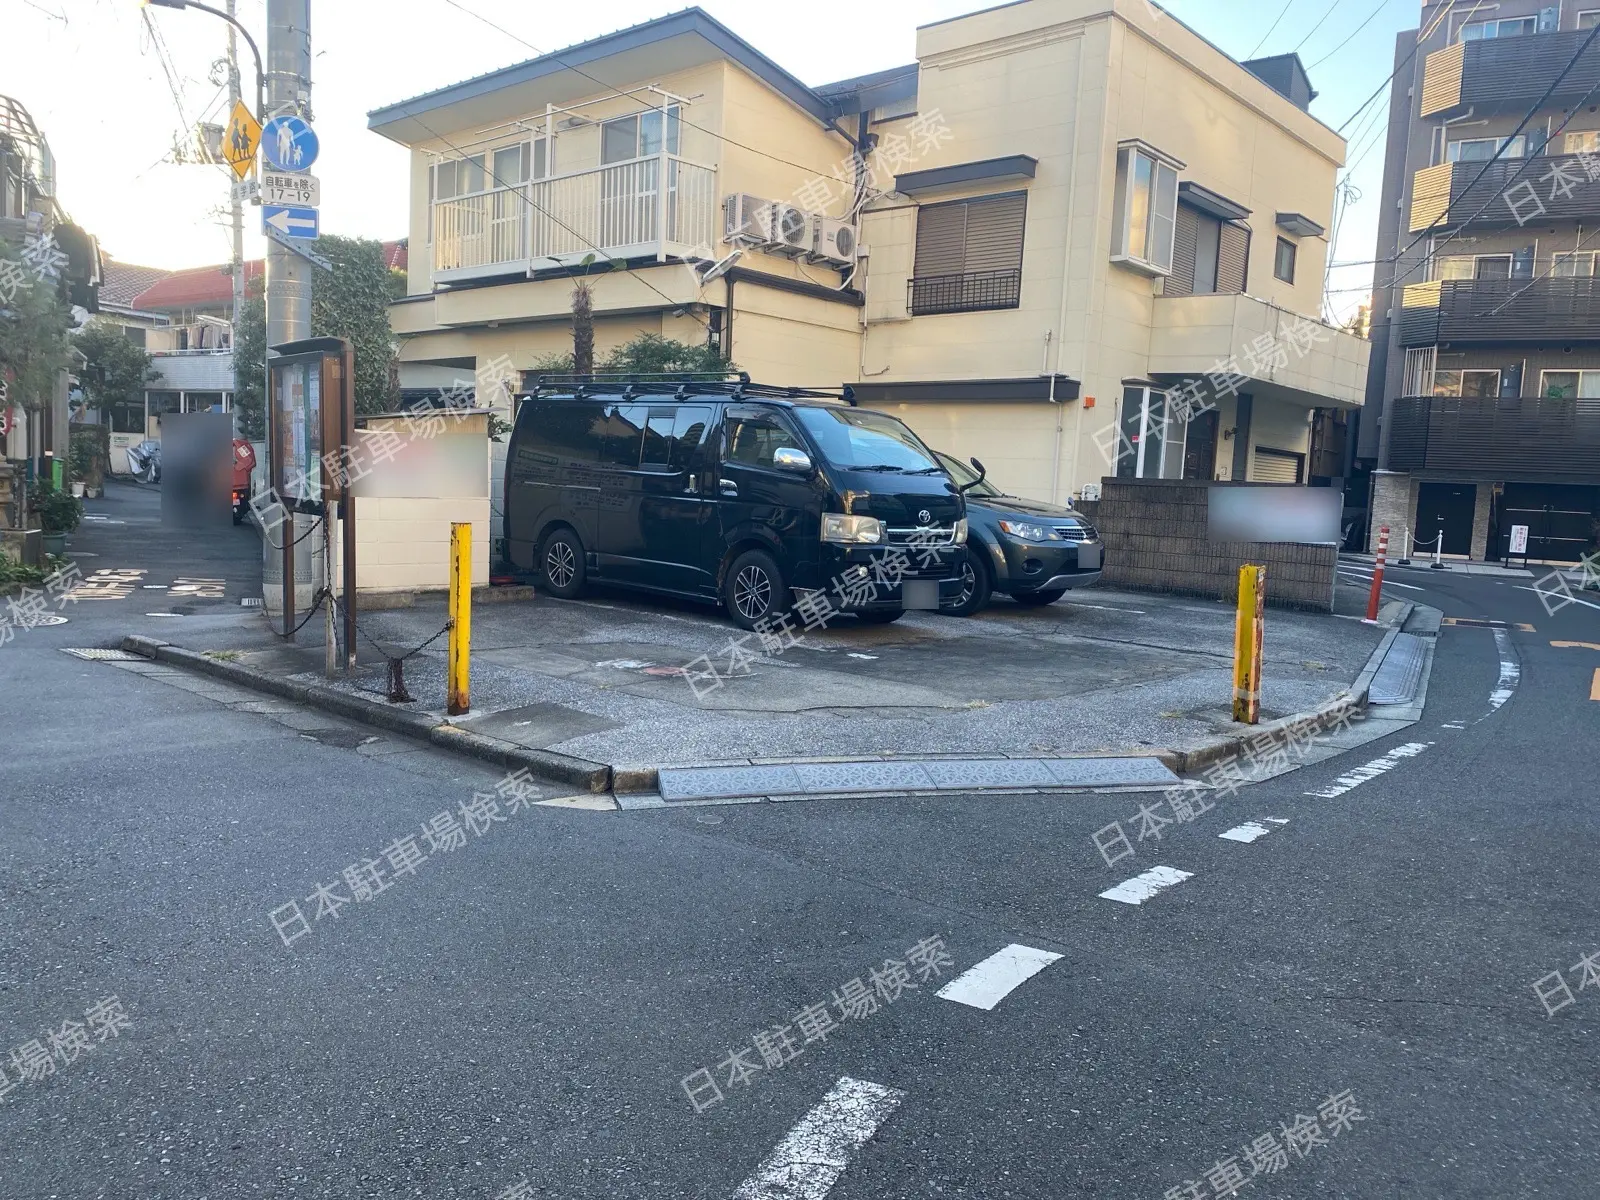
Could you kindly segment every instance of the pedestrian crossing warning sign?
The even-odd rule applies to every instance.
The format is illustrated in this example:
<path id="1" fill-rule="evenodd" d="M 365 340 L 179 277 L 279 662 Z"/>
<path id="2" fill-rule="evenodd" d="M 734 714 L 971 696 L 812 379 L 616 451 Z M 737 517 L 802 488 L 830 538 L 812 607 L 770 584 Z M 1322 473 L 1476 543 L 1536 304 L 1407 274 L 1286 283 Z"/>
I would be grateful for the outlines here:
<path id="1" fill-rule="evenodd" d="M 245 178 L 253 171 L 262 127 L 242 101 L 236 101 L 230 115 L 230 119 L 224 134 L 223 156 L 241 180 Z"/>

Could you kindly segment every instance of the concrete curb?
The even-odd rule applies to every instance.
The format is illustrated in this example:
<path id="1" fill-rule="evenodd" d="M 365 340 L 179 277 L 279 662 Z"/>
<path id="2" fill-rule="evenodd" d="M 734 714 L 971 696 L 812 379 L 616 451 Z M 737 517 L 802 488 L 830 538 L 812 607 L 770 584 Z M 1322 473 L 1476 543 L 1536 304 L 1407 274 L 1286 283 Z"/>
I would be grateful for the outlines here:
<path id="1" fill-rule="evenodd" d="M 531 749 L 472 732 L 424 714 L 398 709 L 322 686 L 299 683 L 152 638 L 132 634 L 121 641 L 122 650 L 285 699 L 397 734 L 513 769 L 526 769 L 543 781 L 592 793 L 609 792 L 613 786 L 611 766 L 545 750 Z"/>

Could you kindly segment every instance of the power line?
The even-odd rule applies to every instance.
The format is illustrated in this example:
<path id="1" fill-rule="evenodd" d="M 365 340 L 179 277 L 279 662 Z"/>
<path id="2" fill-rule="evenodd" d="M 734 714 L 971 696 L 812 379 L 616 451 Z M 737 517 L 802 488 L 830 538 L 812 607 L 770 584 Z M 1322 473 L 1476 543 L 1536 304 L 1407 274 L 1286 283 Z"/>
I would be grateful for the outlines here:
<path id="1" fill-rule="evenodd" d="M 1360 23 L 1347 37 L 1325 55 L 1314 62 L 1306 69 L 1309 71 L 1336 54 L 1369 24 L 1388 4 L 1390 0 L 1382 0 L 1367 18 Z"/>
<path id="2" fill-rule="evenodd" d="M 551 60 L 598 85 L 614 96 L 639 106 L 638 113 L 656 111 L 654 106 L 641 103 L 636 97 L 628 95 L 612 84 L 561 58 L 559 54 L 545 51 L 473 10 L 456 0 L 444 0 L 444 2 L 516 41 L 537 55 Z M 738 141 L 720 132 L 697 124 L 682 115 L 680 109 L 679 122 L 727 144 L 804 172 L 810 175 L 818 175 L 815 168 L 788 160 L 770 152 Z M 848 135 L 834 129 L 849 140 Z"/>
<path id="3" fill-rule="evenodd" d="M 1283 9 L 1279 12 L 1278 16 L 1254 48 L 1245 56 L 1246 60 L 1253 58 L 1270 37 L 1296 0 L 1288 0 Z"/>
<path id="4" fill-rule="evenodd" d="M 1332 14 L 1340 7 L 1344 0 L 1334 0 L 1333 4 L 1326 9 L 1322 16 L 1293 49 L 1297 53 L 1300 49 Z"/>

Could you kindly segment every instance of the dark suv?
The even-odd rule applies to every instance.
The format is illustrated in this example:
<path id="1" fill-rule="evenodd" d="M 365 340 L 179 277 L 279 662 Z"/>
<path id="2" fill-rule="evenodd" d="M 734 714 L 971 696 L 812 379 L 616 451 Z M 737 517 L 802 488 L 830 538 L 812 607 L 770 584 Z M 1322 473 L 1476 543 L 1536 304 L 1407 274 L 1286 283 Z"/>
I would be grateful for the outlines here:
<path id="1" fill-rule="evenodd" d="M 556 596 L 574 597 L 592 580 L 721 602 L 737 625 L 753 629 L 807 597 L 823 592 L 831 609 L 880 623 L 897 619 L 906 608 L 934 609 L 959 599 L 967 531 L 964 500 L 932 450 L 895 417 L 855 407 L 849 387 L 833 392 L 758 386 L 742 375 L 736 380 L 706 382 L 642 377 L 545 379 L 519 402 L 507 455 L 504 514 L 507 554 L 514 568 L 540 576 Z"/>
<path id="2" fill-rule="evenodd" d="M 970 529 L 961 595 L 943 608 L 950 615 L 969 616 L 985 606 L 994 592 L 1006 593 L 1023 605 L 1047 605 L 1061 598 L 1068 590 L 1092 585 L 1101 578 L 1105 548 L 1094 526 L 1077 511 L 1005 494 L 960 460 L 942 452 L 938 455 L 947 472 L 966 493 Z"/>

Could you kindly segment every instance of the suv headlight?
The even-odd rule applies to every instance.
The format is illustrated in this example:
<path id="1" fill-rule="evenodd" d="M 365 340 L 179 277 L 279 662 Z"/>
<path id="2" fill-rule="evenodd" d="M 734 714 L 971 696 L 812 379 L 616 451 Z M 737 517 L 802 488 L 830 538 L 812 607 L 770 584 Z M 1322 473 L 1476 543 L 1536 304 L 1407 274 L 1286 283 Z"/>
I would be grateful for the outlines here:
<path id="1" fill-rule="evenodd" d="M 822 515 L 821 538 L 824 542 L 847 544 L 877 544 L 886 540 L 882 522 L 875 517 L 826 513 Z"/>
<path id="2" fill-rule="evenodd" d="M 967 518 L 963 517 L 955 523 L 953 535 L 953 544 L 958 545 L 964 545 L 968 541 L 969 527 Z"/>
<path id="3" fill-rule="evenodd" d="M 1002 520 L 998 524 L 1003 531 L 1025 541 L 1037 542 L 1061 540 L 1060 536 L 1054 529 L 1037 524 Z"/>

